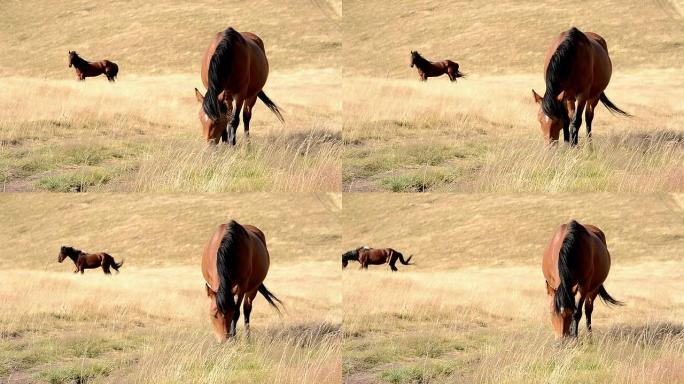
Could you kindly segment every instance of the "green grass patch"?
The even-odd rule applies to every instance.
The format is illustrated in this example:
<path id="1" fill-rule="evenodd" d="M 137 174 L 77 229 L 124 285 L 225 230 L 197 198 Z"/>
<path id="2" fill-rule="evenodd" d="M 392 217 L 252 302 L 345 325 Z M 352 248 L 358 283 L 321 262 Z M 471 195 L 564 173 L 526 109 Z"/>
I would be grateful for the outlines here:
<path id="1" fill-rule="evenodd" d="M 69 365 L 51 368 L 41 372 L 36 376 L 52 384 L 73 383 L 84 383 L 98 377 L 108 376 L 113 369 L 111 365 L 100 362 L 92 362 L 84 364 L 80 362 L 76 362 Z"/>

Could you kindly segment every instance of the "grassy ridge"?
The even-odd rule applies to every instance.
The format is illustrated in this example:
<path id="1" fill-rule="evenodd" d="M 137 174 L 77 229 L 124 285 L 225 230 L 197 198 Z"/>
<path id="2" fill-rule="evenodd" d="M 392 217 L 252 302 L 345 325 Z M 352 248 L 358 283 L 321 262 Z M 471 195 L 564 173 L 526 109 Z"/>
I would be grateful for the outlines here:
<path id="1" fill-rule="evenodd" d="M 390 191 L 401 192 L 446 191 L 472 192 L 585 191 L 631 192 L 680 191 L 684 180 L 680 164 L 684 163 L 682 91 L 682 50 L 676 49 L 684 38 L 679 7 L 668 2 L 608 1 L 582 5 L 556 2 L 503 1 L 495 4 L 482 1 L 439 2 L 435 1 L 407 1 L 391 8 L 380 2 L 354 2 L 346 6 L 343 27 L 348 44 L 343 47 L 345 63 L 343 186 L 344 191 Z M 613 63 L 613 76 L 606 93 L 615 104 L 636 116 L 630 119 L 611 116 L 602 105 L 597 108 L 593 126 L 594 146 L 586 147 L 585 126 L 581 128 L 580 149 L 544 151 L 531 88 L 543 93 L 543 62 L 550 40 L 573 25 L 587 31 L 596 31 L 606 38 Z M 420 50 L 428 59 L 455 59 L 469 76 L 455 84 L 442 77 L 419 83 L 416 68 L 409 68 L 409 51 Z"/>
<path id="2" fill-rule="evenodd" d="M 364 244 L 376 247 L 393 247 L 406 255 L 414 254 L 412 266 L 398 265 L 399 272 L 391 273 L 386 265 L 359 272 L 357 263 L 343 271 L 343 373 L 346 383 L 442 383 L 465 382 L 492 383 L 546 383 L 551 382 L 644 383 L 677 382 L 684 380 L 684 371 L 678 362 L 684 357 L 683 302 L 679 299 L 684 289 L 678 277 L 684 270 L 680 249 L 684 247 L 683 195 L 594 194 L 383 194 L 344 194 L 342 249 L 348 249 Z M 563 343 L 554 341 L 548 314 L 548 303 L 541 271 L 541 255 L 556 226 L 572 218 L 597 225 L 605 231 L 612 258 L 611 270 L 605 285 L 610 294 L 628 303 L 624 307 L 612 308 L 598 302 L 593 313 L 593 335 L 588 335 L 582 319 L 579 341 Z"/>
<path id="3" fill-rule="evenodd" d="M 340 325 L 341 321 L 340 282 L 333 243 L 339 242 L 340 194 L 206 194 L 202 195 L 104 194 L 18 194 L 5 195 L 0 201 L 0 220 L 5 223 L 0 240 L 12 252 L 4 252 L 0 266 L 0 295 L 4 300 L 0 316 L 0 381 L 50 383 L 93 382 L 256 383 L 265 381 L 289 383 L 339 383 L 341 362 Z M 237 341 L 223 345 L 215 344 L 208 316 L 208 305 L 199 263 L 203 247 L 217 225 L 231 218 L 256 225 L 265 232 L 272 262 L 265 285 L 286 304 L 281 317 L 261 298 L 255 299 L 251 339 L 246 338 L 241 324 Z M 60 265 L 56 260 L 60 245 L 68 244 L 87 251 L 106 251 L 125 263 L 120 273 L 106 278 L 99 269 L 75 275 L 70 259 Z"/>
<path id="4" fill-rule="evenodd" d="M 339 71 L 341 36 L 339 2 L 234 3 L 226 5 L 169 1 L 151 5 L 144 2 L 111 2 L 94 6 L 86 1 L 44 2 L 11 2 L 3 5 L 0 15 L 5 21 L 0 28 L 0 48 L 6 53 L 0 60 L 0 85 L 4 91 L 0 97 L 0 189 L 4 191 L 48 190 L 53 191 L 280 191 L 340 191 L 341 140 L 341 82 Z M 284 112 L 286 122 L 283 126 L 259 101 L 255 108 L 251 128 L 251 142 L 247 146 L 240 130 L 238 134 L 239 149 L 208 150 L 202 138 L 194 87 L 204 90 L 199 74 L 201 56 L 214 33 L 230 25 L 259 34 L 264 39 L 271 69 L 265 92 Z M 76 48 L 87 60 L 108 57 L 120 65 L 119 81 L 110 85 L 102 78 L 90 78 L 83 82 L 76 82 L 73 68 L 67 67 L 66 52 Z"/>

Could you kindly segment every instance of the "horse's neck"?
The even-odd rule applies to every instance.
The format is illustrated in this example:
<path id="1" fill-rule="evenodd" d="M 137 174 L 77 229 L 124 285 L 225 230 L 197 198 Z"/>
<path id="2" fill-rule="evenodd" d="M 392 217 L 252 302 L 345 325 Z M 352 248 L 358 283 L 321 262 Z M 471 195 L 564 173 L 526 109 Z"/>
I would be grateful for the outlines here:
<path id="1" fill-rule="evenodd" d="M 69 256 L 72 260 L 72 261 L 76 262 L 80 256 L 83 252 L 79 250 L 76 250 L 74 253 L 69 255 Z"/>
<path id="2" fill-rule="evenodd" d="M 432 64 L 431 62 L 421 56 L 419 56 L 416 60 L 416 65 L 417 65 L 419 69 L 425 69 L 431 66 Z"/>
<path id="3" fill-rule="evenodd" d="M 85 60 L 80 57 L 76 57 L 73 61 L 74 66 L 79 69 L 83 68 L 87 66 L 88 66 L 89 62 Z"/>

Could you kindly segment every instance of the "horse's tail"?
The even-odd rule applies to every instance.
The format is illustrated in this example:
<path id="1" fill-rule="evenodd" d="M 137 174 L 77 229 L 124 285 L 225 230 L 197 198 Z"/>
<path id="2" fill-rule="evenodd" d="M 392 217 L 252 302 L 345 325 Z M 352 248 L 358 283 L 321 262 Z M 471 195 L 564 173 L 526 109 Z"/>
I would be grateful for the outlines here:
<path id="1" fill-rule="evenodd" d="M 229 309 L 236 309 L 236 304 L 232 292 L 232 282 L 230 276 L 233 268 L 236 248 L 240 237 L 244 237 L 248 236 L 245 229 L 240 224 L 233 220 L 231 220 L 226 227 L 224 236 L 220 244 L 217 254 L 217 272 L 219 276 L 219 285 L 216 296 L 216 302 L 218 310 L 225 315 Z"/>
<path id="2" fill-rule="evenodd" d="M 603 302 L 609 305 L 615 305 L 620 306 L 624 305 L 624 303 L 615 299 L 608 294 L 603 285 L 602 284 L 599 288 L 598 293 L 599 297 L 601 298 Z"/>
<path id="3" fill-rule="evenodd" d="M 258 292 L 262 294 L 271 306 L 276 309 L 277 312 L 281 314 L 280 309 L 276 303 L 276 302 L 282 305 L 283 303 L 273 294 L 267 289 L 263 283 L 258 287 Z"/>
<path id="4" fill-rule="evenodd" d="M 124 263 L 125 259 L 122 258 L 121 262 L 116 262 L 112 256 L 112 266 L 114 269 L 118 271 L 118 270 Z"/>
<path id="5" fill-rule="evenodd" d="M 400 263 L 404 265 L 411 265 L 410 260 L 412 259 L 413 255 L 411 255 L 406 259 L 405 260 L 402 253 L 394 251 L 397 253 Z"/>
<path id="6" fill-rule="evenodd" d="M 459 70 L 457 70 L 455 76 L 457 78 L 463 78 L 467 77 L 467 75 Z"/>
<path id="7" fill-rule="evenodd" d="M 282 123 L 284 123 L 284 119 L 282 115 L 278 106 L 261 90 L 257 95 L 260 100 L 274 113 L 281 122 Z"/>
<path id="8" fill-rule="evenodd" d="M 628 117 L 633 117 L 630 114 L 622 110 L 616 106 L 608 99 L 606 95 L 602 92 L 599 98 L 599 99 L 602 103 L 610 112 L 615 114 L 615 113 Z"/>
<path id="9" fill-rule="evenodd" d="M 576 308 L 575 298 L 572 290 L 576 282 L 575 274 L 579 245 L 578 243 L 579 235 L 586 230 L 577 221 L 573 220 L 567 226 L 565 238 L 563 241 L 559 254 L 558 265 L 560 283 L 559 287 L 556 291 L 554 299 L 554 309 L 555 313 L 560 314 L 566 309 L 574 312 Z"/>

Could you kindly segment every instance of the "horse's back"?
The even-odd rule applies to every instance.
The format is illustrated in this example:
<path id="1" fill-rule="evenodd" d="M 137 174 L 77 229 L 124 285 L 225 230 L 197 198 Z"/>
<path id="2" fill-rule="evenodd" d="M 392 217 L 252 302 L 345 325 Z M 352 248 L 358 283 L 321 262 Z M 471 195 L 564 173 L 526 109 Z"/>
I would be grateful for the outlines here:
<path id="1" fill-rule="evenodd" d="M 263 41 L 260 37 L 255 34 L 251 32 L 241 32 L 242 36 L 248 41 L 250 41 L 257 45 L 261 50 L 261 51 L 265 53 L 265 47 Z"/>

